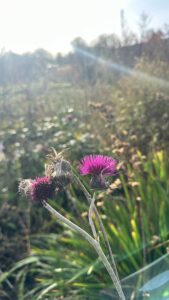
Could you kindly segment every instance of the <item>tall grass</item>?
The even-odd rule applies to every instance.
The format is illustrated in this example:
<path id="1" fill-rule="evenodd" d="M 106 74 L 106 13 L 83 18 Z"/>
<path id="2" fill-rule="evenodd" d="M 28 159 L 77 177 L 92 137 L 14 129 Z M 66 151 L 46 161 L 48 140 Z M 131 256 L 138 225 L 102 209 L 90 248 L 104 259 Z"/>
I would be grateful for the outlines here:
<path id="1" fill-rule="evenodd" d="M 168 179 L 169 171 L 169 161 L 167 155 L 161 151 L 155 153 L 150 157 L 144 160 L 139 152 L 141 162 L 140 167 L 136 170 L 132 167 L 128 165 L 128 181 L 122 173 L 120 176 L 121 183 L 118 189 L 112 190 L 97 195 L 98 198 L 97 205 L 101 213 L 102 217 L 116 261 L 120 277 L 123 278 L 139 270 L 153 261 L 165 254 L 169 245 L 169 222 L 168 218 L 169 212 L 169 183 Z M 34 299 L 111 299 L 106 292 L 109 287 L 113 293 L 111 282 L 102 265 L 91 247 L 76 234 L 71 232 L 64 226 L 56 223 L 56 231 L 54 227 L 55 220 L 53 220 L 52 232 L 45 234 L 35 234 L 31 236 L 31 252 L 30 256 L 15 264 L 13 268 L 8 272 L 3 273 L 0 279 L 4 291 L 9 281 L 12 289 L 7 294 L 14 299 L 27 300 Z M 73 214 L 60 207 L 54 200 L 51 204 L 75 222 L 83 224 L 84 228 L 89 230 L 87 223 L 87 206 L 84 202 L 84 200 L 79 194 L 78 190 L 71 188 L 69 192 L 69 201 L 73 201 L 74 209 L 75 213 Z M 137 285 L 130 290 L 130 295 L 135 290 L 138 294 L 140 288 L 149 278 L 142 273 L 138 278 Z M 61 227 L 60 233 L 57 233 L 57 226 Z M 114 293 L 113 299 L 117 299 Z"/>

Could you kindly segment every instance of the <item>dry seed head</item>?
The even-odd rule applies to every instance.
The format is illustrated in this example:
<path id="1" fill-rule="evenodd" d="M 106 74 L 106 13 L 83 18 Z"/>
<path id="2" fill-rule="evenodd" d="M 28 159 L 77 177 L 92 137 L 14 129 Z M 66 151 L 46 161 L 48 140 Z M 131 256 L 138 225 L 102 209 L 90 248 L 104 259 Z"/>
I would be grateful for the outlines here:
<path id="1" fill-rule="evenodd" d="M 31 188 L 33 180 L 29 179 L 25 179 L 25 180 L 20 181 L 19 185 L 19 189 L 18 187 L 20 193 L 28 198 L 32 197 L 31 196 Z"/>
<path id="2" fill-rule="evenodd" d="M 58 153 L 56 151 L 52 146 L 51 148 L 51 153 L 47 155 L 47 159 L 48 158 L 50 162 L 55 163 L 63 159 L 63 154 L 62 156 L 63 151 Z"/>
<path id="3" fill-rule="evenodd" d="M 52 178 L 56 181 L 56 185 L 58 185 L 62 188 L 66 186 L 70 183 L 71 183 L 72 179 L 72 173 L 70 163 L 67 161 L 62 159 L 61 161 L 55 162 L 57 163 L 53 166 L 54 168 L 54 172 L 52 174 Z"/>
<path id="4" fill-rule="evenodd" d="M 57 153 L 55 149 L 52 146 L 51 151 L 52 149 L 52 153 L 48 155 L 47 156 L 50 162 L 50 164 L 48 164 L 45 166 L 45 170 L 46 176 L 50 177 L 54 182 L 57 188 L 58 187 L 60 189 L 64 188 L 67 185 L 72 181 L 72 175 L 71 166 L 69 162 L 63 158 L 63 154 L 62 156 L 63 151 L 59 153 Z"/>
<path id="5" fill-rule="evenodd" d="M 45 164 L 45 175 L 50 178 L 52 178 L 52 175 L 54 171 L 54 164 Z"/>

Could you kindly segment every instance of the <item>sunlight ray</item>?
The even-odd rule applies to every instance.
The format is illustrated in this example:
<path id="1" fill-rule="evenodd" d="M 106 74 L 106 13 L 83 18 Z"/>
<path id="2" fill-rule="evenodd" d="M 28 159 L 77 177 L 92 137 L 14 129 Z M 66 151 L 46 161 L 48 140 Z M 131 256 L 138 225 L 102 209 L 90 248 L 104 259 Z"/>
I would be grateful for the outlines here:
<path id="1" fill-rule="evenodd" d="M 114 62 L 113 61 L 109 61 L 100 57 L 97 56 L 92 53 L 80 48 L 80 47 L 75 46 L 77 47 L 74 47 L 75 51 L 81 54 L 86 57 L 106 66 L 123 74 L 126 75 L 136 76 L 137 78 L 138 79 L 152 83 L 154 83 L 160 86 L 165 88 L 169 88 L 169 83 L 167 80 L 154 76 L 148 74 L 144 72 L 136 70 Z"/>

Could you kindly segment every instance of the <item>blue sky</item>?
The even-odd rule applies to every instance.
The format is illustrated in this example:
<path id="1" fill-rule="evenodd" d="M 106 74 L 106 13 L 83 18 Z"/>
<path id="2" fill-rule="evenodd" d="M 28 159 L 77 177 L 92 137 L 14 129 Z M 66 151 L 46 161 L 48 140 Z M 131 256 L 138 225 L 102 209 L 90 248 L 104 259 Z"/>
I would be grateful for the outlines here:
<path id="1" fill-rule="evenodd" d="M 169 10 L 169 0 L 0 0 L 0 49 L 4 48 L 10 50 L 20 53 L 29 51 L 33 51 L 38 48 L 44 48 L 52 53 L 65 52 L 71 50 L 70 43 L 75 37 L 80 36 L 89 42 L 104 33 L 110 33 L 114 32 L 120 34 L 120 10 L 124 8 L 125 16 L 131 29 L 137 30 L 137 24 L 139 20 L 139 16 L 143 11 L 151 17 L 152 21 L 150 25 L 157 28 L 163 24 L 168 22 Z"/>
<path id="2" fill-rule="evenodd" d="M 169 0 L 141 0 L 143 1 L 137 0 L 132 0 L 130 1 L 129 1 L 127 6 L 126 7 L 126 14 L 130 21 L 130 17 L 131 18 L 133 26 L 136 19 L 137 19 L 141 12 L 143 12 L 143 11 L 151 17 L 151 24 L 149 24 L 153 27 L 157 27 L 161 26 L 165 23 L 168 23 L 169 25 Z"/>

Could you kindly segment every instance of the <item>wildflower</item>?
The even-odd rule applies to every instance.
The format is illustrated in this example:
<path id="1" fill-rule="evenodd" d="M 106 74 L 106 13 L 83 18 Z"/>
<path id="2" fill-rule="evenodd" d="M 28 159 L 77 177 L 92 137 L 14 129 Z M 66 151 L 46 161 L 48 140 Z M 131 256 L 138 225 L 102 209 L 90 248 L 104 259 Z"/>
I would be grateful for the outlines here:
<path id="1" fill-rule="evenodd" d="M 38 177 L 34 180 L 32 181 L 30 193 L 32 201 L 39 202 L 43 200 L 47 200 L 53 197 L 55 191 L 55 187 L 50 178 L 51 177 L 46 176 L 42 177 Z"/>
<path id="2" fill-rule="evenodd" d="M 100 155 L 88 155 L 83 158 L 80 163 L 80 173 L 83 175 L 92 175 L 91 179 L 90 184 L 92 188 L 101 189 L 106 189 L 109 185 L 107 181 L 106 182 L 106 177 L 111 176 L 115 176 L 116 174 L 116 168 L 118 161 L 108 156 Z"/>
<path id="3" fill-rule="evenodd" d="M 43 177 L 37 178 L 34 180 L 29 179 L 23 180 L 21 181 L 19 185 L 19 192 L 27 197 L 33 201 L 37 202 L 41 202 L 42 200 L 46 200 L 53 197 L 55 190 L 54 184 L 48 176 Z"/>

